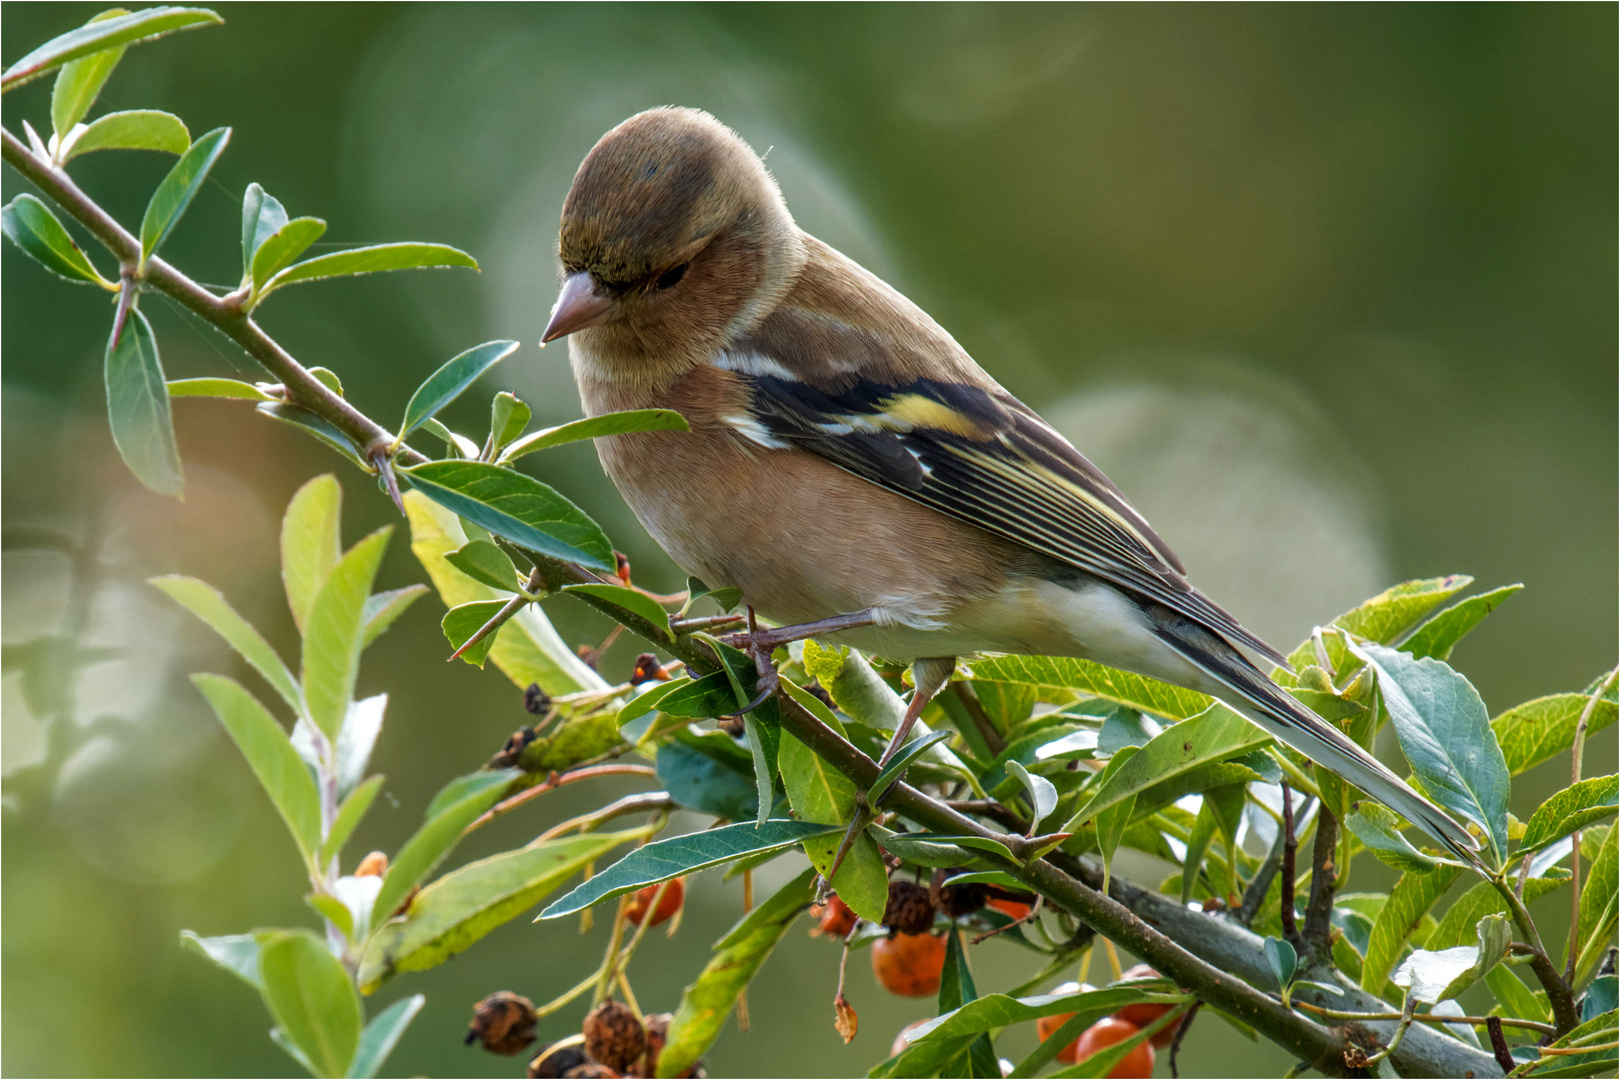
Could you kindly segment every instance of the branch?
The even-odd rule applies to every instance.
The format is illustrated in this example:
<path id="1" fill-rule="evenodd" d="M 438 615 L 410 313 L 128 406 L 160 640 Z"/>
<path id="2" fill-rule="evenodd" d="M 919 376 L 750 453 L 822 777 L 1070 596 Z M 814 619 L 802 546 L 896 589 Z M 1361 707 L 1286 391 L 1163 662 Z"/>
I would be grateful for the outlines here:
<path id="1" fill-rule="evenodd" d="M 1339 837 L 1339 821 L 1324 802 L 1319 806 L 1315 840 L 1312 856 L 1311 890 L 1307 903 L 1302 939 L 1315 963 L 1328 964 L 1331 960 L 1331 918 L 1336 890 L 1337 872 L 1335 858 Z"/>

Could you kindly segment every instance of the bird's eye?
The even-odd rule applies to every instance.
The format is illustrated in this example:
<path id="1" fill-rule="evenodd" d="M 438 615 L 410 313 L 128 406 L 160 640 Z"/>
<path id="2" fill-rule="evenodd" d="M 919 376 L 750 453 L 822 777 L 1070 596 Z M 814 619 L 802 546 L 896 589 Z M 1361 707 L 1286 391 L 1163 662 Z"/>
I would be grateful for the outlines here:
<path id="1" fill-rule="evenodd" d="M 690 264 L 684 263 L 665 272 L 657 278 L 653 288 L 661 291 L 672 287 L 682 280 Z"/>

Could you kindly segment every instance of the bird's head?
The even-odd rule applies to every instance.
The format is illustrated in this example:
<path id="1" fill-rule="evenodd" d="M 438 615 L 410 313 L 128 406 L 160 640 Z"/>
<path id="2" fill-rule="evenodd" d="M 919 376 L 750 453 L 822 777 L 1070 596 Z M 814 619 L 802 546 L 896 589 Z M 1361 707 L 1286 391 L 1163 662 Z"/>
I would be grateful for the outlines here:
<path id="1" fill-rule="evenodd" d="M 590 330 L 592 351 L 630 359 L 642 354 L 710 353 L 763 317 L 787 292 L 804 260 L 804 245 L 774 181 L 761 160 L 741 138 L 704 111 L 664 106 L 637 114 L 605 134 L 582 162 L 563 206 L 559 251 L 565 281 L 542 340 Z"/>

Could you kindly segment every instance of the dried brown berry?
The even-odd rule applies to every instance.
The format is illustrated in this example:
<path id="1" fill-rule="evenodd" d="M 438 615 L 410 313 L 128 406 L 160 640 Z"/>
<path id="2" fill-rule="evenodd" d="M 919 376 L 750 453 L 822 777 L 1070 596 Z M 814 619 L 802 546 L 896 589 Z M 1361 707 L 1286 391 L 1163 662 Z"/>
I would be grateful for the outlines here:
<path id="1" fill-rule="evenodd" d="M 362 859 L 353 872 L 353 876 L 360 877 L 368 876 L 383 877 L 387 872 L 389 861 L 387 854 L 381 851 L 372 851 Z"/>
<path id="2" fill-rule="evenodd" d="M 646 1047 L 642 1071 L 645 1076 L 656 1076 L 659 1056 L 667 1042 L 668 1032 L 672 1017 L 669 1013 L 650 1014 L 644 1018 L 646 1036 Z"/>
<path id="3" fill-rule="evenodd" d="M 955 918 L 970 914 L 983 908 L 988 900 L 988 890 L 983 884 L 947 885 L 949 877 L 966 873 L 966 869 L 956 868 L 949 870 L 936 870 L 931 881 L 929 892 L 931 902 L 938 911 L 950 918 Z"/>
<path id="4" fill-rule="evenodd" d="M 536 733 L 533 727 L 525 727 L 513 733 L 506 741 L 501 750 L 490 758 L 486 768 L 495 769 L 509 768 L 517 765 L 524 749 L 534 740 Z"/>
<path id="5" fill-rule="evenodd" d="M 643 1024 L 627 1006 L 616 1001 L 608 1000 L 601 1003 L 586 1016 L 582 1027 L 586 1052 L 591 1059 L 620 1073 L 628 1071 L 641 1057 L 646 1047 L 646 1033 Z"/>
<path id="6" fill-rule="evenodd" d="M 653 653 L 646 652 L 639 655 L 636 659 L 630 679 L 633 685 L 640 684 L 651 680 L 668 681 L 671 677 L 661 664 Z"/>
<path id="7" fill-rule="evenodd" d="M 476 1003 L 465 1041 L 470 1046 L 474 1041 L 481 1042 L 486 1051 L 504 1055 L 517 1055 L 534 1041 L 537 1021 L 535 1008 L 529 999 L 508 991 L 499 991 Z"/>
<path id="8" fill-rule="evenodd" d="M 934 917 L 934 908 L 929 896 L 929 890 L 913 882 L 901 881 L 890 881 L 889 894 L 882 924 L 893 933 L 916 934 L 926 933 L 932 928 Z"/>
<path id="9" fill-rule="evenodd" d="M 531 683 L 524 692 L 523 699 L 525 709 L 533 715 L 545 715 L 551 707 L 551 699 L 538 683 Z"/>
<path id="10" fill-rule="evenodd" d="M 569 1080 L 609 1080 L 620 1077 L 622 1074 L 599 1063 L 590 1061 L 586 1061 L 561 1075 Z"/>
<path id="11" fill-rule="evenodd" d="M 576 1035 L 545 1045 L 528 1063 L 526 1076 L 540 1080 L 556 1080 L 568 1074 L 570 1070 L 587 1063 L 583 1047 L 583 1035 Z"/>

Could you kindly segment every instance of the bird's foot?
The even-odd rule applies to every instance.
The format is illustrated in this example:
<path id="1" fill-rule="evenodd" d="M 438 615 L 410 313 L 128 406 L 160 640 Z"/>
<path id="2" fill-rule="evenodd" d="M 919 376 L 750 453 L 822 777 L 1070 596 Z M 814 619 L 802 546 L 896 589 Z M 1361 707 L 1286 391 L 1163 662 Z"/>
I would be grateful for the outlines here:
<path id="1" fill-rule="evenodd" d="M 748 614 L 749 630 L 725 635 L 720 638 L 723 642 L 753 655 L 757 662 L 763 654 L 768 664 L 770 654 L 777 648 L 785 644 L 821 635 L 872 625 L 874 619 L 870 610 L 838 615 L 825 619 L 782 627 L 758 628 L 751 607 Z"/>

